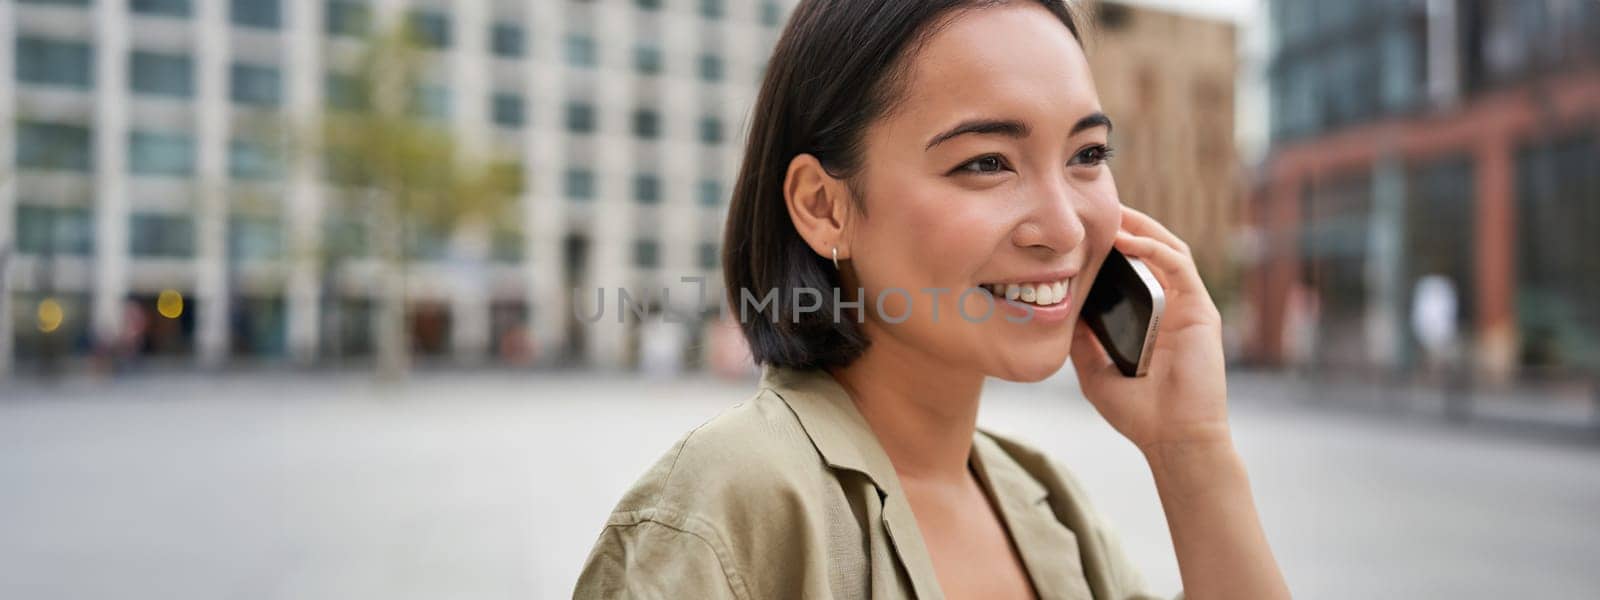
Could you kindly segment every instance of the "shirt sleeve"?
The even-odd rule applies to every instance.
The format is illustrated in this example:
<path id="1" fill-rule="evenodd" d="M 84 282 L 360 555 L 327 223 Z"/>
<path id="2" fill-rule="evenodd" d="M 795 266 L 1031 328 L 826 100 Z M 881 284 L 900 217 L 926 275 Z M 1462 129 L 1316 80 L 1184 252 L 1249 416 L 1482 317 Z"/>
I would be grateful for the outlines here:
<path id="1" fill-rule="evenodd" d="M 1096 537 L 1103 550 L 1103 555 L 1107 558 L 1109 575 L 1114 584 L 1115 589 L 1122 591 L 1121 600 L 1158 600 L 1162 598 L 1149 592 L 1137 566 L 1128 558 L 1118 536 L 1108 528 L 1104 521 L 1097 521 L 1096 526 Z M 1172 600 L 1184 600 L 1184 594 L 1181 590 L 1174 596 Z"/>
<path id="2" fill-rule="evenodd" d="M 712 543 L 696 534 L 654 520 L 642 520 L 634 523 L 610 524 L 602 531 L 581 572 L 573 596 L 575 600 L 589 600 L 623 598 L 700 598 L 711 600 L 748 598 L 748 594 L 741 593 L 738 578 L 727 567 Z"/>

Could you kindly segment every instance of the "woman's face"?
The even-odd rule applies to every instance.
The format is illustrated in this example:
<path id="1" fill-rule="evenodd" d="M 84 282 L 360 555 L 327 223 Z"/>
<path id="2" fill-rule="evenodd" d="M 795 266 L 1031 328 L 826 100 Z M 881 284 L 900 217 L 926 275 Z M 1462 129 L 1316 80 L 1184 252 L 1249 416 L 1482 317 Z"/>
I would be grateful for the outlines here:
<path id="1" fill-rule="evenodd" d="M 1104 117 L 1083 51 L 1068 29 L 1045 9 L 1031 2 L 958 12 L 913 57 L 901 104 L 867 130 L 863 178 L 866 214 L 847 230 L 854 283 L 866 291 L 867 332 L 875 345 L 887 343 L 931 354 L 940 363 L 1014 381 L 1036 381 L 1055 373 L 1069 356 L 1073 328 L 1087 291 L 1120 226 L 1120 205 L 1110 170 L 1103 162 L 1111 126 Z M 1017 285 L 1017 301 L 1008 302 L 1006 285 Z M 883 311 L 874 306 L 882 294 Z"/>

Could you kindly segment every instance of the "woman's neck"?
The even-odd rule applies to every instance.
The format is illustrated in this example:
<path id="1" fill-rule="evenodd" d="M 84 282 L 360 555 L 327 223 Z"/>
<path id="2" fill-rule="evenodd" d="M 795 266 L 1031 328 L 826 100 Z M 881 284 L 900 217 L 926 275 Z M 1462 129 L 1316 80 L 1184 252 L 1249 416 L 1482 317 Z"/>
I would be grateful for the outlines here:
<path id="1" fill-rule="evenodd" d="M 983 375 L 973 371 L 948 368 L 927 354 L 899 343 L 890 336 L 877 336 L 863 355 L 845 367 L 833 370 L 832 374 L 848 392 L 880 443 L 901 479 L 913 479 L 923 482 L 963 482 L 969 477 L 968 462 L 975 429 Z"/>

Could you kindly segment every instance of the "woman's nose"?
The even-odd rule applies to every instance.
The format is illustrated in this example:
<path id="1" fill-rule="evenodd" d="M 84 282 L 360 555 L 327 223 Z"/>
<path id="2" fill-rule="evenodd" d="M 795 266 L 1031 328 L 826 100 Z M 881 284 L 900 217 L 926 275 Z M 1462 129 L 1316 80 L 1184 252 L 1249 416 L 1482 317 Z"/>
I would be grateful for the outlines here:
<path id="1" fill-rule="evenodd" d="M 1058 254 L 1069 252 L 1085 241 L 1086 233 L 1083 219 L 1079 211 L 1082 203 L 1077 201 L 1076 192 L 1063 181 L 1053 181 L 1040 187 L 1031 199 L 1032 206 L 1025 221 L 1014 232 L 1014 243 L 1021 248 L 1036 248 Z"/>

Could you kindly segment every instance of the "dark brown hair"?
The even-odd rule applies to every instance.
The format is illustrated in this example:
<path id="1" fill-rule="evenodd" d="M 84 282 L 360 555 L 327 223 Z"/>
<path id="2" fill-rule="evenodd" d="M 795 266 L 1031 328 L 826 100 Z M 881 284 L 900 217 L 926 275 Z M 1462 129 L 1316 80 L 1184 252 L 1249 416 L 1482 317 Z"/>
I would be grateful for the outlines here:
<path id="1" fill-rule="evenodd" d="M 836 319 L 834 296 L 841 283 L 830 259 L 816 255 L 795 230 L 782 191 L 789 163 L 803 152 L 815 156 L 830 176 L 845 180 L 856 210 L 865 214 L 859 178 L 867 126 L 890 113 L 901 97 L 911 57 L 952 11 L 999 6 L 1014 1 L 1035 2 L 1045 7 L 1079 39 L 1075 10 L 1064 0 L 803 0 L 794 10 L 771 56 L 754 108 L 743 160 L 727 217 L 722 260 L 729 310 L 739 321 L 756 363 L 799 368 L 823 368 L 847 365 L 863 352 L 869 342 L 849 312 Z M 795 290 L 820 291 L 822 306 L 813 312 L 794 311 Z M 774 290 L 776 303 L 746 315 Z"/>

